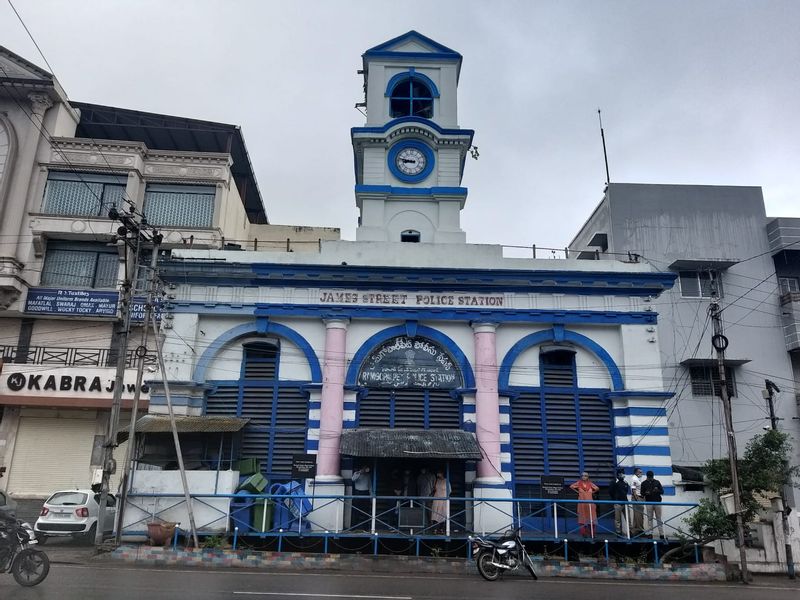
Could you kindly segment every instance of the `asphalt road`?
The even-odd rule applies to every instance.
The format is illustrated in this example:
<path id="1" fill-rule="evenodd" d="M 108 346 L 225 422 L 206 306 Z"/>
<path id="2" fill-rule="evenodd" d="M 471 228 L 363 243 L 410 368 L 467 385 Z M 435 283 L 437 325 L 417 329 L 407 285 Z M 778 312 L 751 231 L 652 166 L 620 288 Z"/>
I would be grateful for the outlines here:
<path id="1" fill-rule="evenodd" d="M 485 582 L 477 576 L 397 575 L 291 572 L 266 573 L 245 570 L 213 571 L 54 564 L 46 581 L 34 588 L 20 588 L 9 574 L 0 576 L 0 599 L 115 600 L 161 600 L 185 598 L 195 600 L 266 600 L 283 598 L 289 600 L 439 600 L 496 599 L 509 600 L 539 598 L 550 600 L 570 599 L 589 594 L 593 600 L 618 600 L 623 597 L 640 596 L 652 600 L 673 600 L 679 596 L 686 600 L 693 598 L 708 600 L 779 600 L 800 598 L 800 587 L 785 587 L 781 584 L 759 583 L 755 585 L 725 584 L 624 582 L 554 579 L 536 581 L 515 577 L 496 582 Z"/>

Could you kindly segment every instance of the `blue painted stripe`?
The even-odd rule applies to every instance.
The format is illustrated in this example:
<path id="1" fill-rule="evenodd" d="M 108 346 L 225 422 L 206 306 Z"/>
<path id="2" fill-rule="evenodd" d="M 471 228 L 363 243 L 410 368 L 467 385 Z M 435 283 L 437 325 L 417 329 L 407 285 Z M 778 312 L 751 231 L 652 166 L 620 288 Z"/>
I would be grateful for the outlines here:
<path id="1" fill-rule="evenodd" d="M 500 424 L 500 433 L 509 433 L 511 432 L 511 428 L 510 424 Z"/>
<path id="2" fill-rule="evenodd" d="M 357 423 L 354 421 L 344 421 L 343 424 L 343 428 L 346 429 L 353 429 L 357 428 Z"/>
<path id="3" fill-rule="evenodd" d="M 511 413 L 511 409 L 510 405 L 505 405 L 501 404 L 500 406 L 499 404 L 499 413 L 502 414 L 509 414 Z"/>
<path id="4" fill-rule="evenodd" d="M 470 405 L 464 404 L 462 408 L 464 414 L 472 414 L 476 413 L 476 407 L 474 404 Z"/>
<path id="5" fill-rule="evenodd" d="M 658 313 L 651 312 L 544 310 L 480 308 L 433 309 L 429 308 L 332 305 L 274 304 L 243 305 L 236 307 L 223 303 L 210 304 L 203 302 L 178 302 L 171 312 L 177 314 L 232 315 L 249 316 L 262 313 L 271 316 L 300 316 L 322 318 L 330 317 L 423 320 L 469 321 L 479 318 L 489 318 L 492 322 L 525 323 L 598 324 L 657 324 Z M 576 295 L 587 294 L 586 290 L 575 290 Z M 634 394 L 638 397 L 645 397 L 645 392 Z"/>
<path id="6" fill-rule="evenodd" d="M 476 424 L 473 422 L 466 422 L 462 424 L 462 429 L 467 432 L 475 433 L 476 431 Z"/>
<path id="7" fill-rule="evenodd" d="M 363 193 L 386 194 L 391 196 L 418 197 L 429 197 L 433 195 L 458 196 L 467 196 L 469 189 L 462 187 L 430 187 L 426 188 L 416 187 L 412 188 L 382 185 L 373 185 L 357 184 L 355 187 L 355 193 Z"/>
<path id="8" fill-rule="evenodd" d="M 318 420 L 313 420 L 309 419 L 307 423 L 307 428 L 310 429 L 319 429 L 320 427 L 320 421 Z"/>
<path id="9" fill-rule="evenodd" d="M 164 261 L 161 270 L 163 278 L 180 283 L 206 282 L 219 285 L 226 283 L 238 286 L 254 285 L 283 287 L 287 285 L 312 284 L 314 288 L 398 289 L 436 291 L 509 291 L 517 290 L 527 293 L 550 289 L 558 291 L 589 289 L 598 294 L 636 296 L 658 293 L 673 286 L 678 274 L 661 272 L 606 272 L 547 270 L 421 268 L 403 267 L 377 267 L 350 265 L 325 265 L 260 263 L 242 264 L 201 260 L 189 262 L 177 261 Z"/>
<path id="10" fill-rule="evenodd" d="M 317 401 L 313 401 L 308 403 L 308 406 L 309 410 L 317 410 L 321 409 L 321 402 Z"/>
<path id="11" fill-rule="evenodd" d="M 670 456 L 670 448 L 667 446 L 652 446 L 636 445 L 638 446 L 626 447 L 618 447 L 616 453 L 618 457 L 637 456 L 643 456 L 647 455 L 656 456 Z"/>
<path id="12" fill-rule="evenodd" d="M 409 79 L 416 79 L 422 82 L 428 88 L 431 93 L 431 97 L 435 98 L 439 98 L 440 96 L 439 90 L 434 81 L 424 74 L 417 71 L 412 67 L 407 71 L 396 74 L 388 81 L 384 95 L 386 97 L 391 97 L 394 89 L 400 82 L 403 82 Z"/>
<path id="13" fill-rule="evenodd" d="M 500 447 L 500 451 L 503 453 L 508 453 L 512 452 L 512 444 L 510 443 L 501 443 Z"/>
<path id="14" fill-rule="evenodd" d="M 645 391 L 629 390 L 615 390 L 607 393 L 608 397 L 615 398 L 650 398 L 667 399 L 672 398 L 676 392 Z"/>
<path id="15" fill-rule="evenodd" d="M 346 410 L 356 410 L 359 403 L 355 402 L 344 402 L 343 405 L 343 409 Z"/>
<path id="16" fill-rule="evenodd" d="M 632 427 L 616 427 L 614 431 L 617 436 L 652 436 L 656 435 L 663 436 L 670 435 L 667 427 L 634 426 Z"/>
<path id="17" fill-rule="evenodd" d="M 315 439 L 307 439 L 306 442 L 306 449 L 309 450 L 318 450 L 319 448 L 319 441 Z"/>
<path id="18" fill-rule="evenodd" d="M 624 408 L 617 408 L 613 409 L 613 415 L 622 417 L 629 416 L 667 416 L 666 408 L 662 407 L 626 407 Z"/>

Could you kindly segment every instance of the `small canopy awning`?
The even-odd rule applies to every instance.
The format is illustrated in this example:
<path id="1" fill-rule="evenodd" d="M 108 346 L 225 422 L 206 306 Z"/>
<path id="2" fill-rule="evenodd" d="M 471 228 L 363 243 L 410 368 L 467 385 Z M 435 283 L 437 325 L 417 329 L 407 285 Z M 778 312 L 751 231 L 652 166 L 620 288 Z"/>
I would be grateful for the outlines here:
<path id="1" fill-rule="evenodd" d="M 219 433 L 238 432 L 248 423 L 249 419 L 245 418 L 222 416 L 175 416 L 177 433 Z M 170 418 L 165 415 L 148 414 L 142 417 L 135 423 L 135 433 L 171 433 Z M 119 443 L 128 439 L 128 429 L 119 431 L 118 438 Z"/>
<path id="2" fill-rule="evenodd" d="M 391 458 L 445 458 L 468 460 L 478 460 L 483 457 L 474 434 L 460 430 L 444 429 L 423 430 L 419 429 L 388 428 L 374 429 L 369 427 L 342 431 L 340 446 L 341 454 L 356 457 Z"/>
<path id="3" fill-rule="evenodd" d="M 690 358 L 681 361 L 680 365 L 687 367 L 716 367 L 718 364 L 718 360 L 711 358 Z M 731 367 L 740 366 L 751 362 L 751 359 L 726 358 L 724 360 L 724 364 Z"/>

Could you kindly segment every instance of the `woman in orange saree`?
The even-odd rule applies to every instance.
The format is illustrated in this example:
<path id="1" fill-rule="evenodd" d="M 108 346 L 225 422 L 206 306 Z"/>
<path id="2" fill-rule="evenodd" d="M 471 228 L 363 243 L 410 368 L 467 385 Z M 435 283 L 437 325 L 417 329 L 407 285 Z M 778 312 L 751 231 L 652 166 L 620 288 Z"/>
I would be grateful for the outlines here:
<path id="1" fill-rule="evenodd" d="M 577 506 L 578 522 L 580 526 L 580 533 L 583 537 L 594 536 L 594 526 L 596 522 L 596 506 L 591 503 L 579 503 Z M 571 489 L 577 492 L 579 500 L 593 500 L 593 496 L 600 488 L 591 481 L 587 472 L 582 472 L 581 479 L 570 485 Z"/>

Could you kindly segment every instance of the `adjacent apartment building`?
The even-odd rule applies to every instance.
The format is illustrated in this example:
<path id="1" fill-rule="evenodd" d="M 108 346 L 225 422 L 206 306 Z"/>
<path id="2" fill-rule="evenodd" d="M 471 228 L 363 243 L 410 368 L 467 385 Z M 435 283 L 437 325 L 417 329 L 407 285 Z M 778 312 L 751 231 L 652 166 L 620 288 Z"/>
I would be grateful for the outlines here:
<path id="1" fill-rule="evenodd" d="M 3 360 L 0 386 L 0 467 L 6 468 L 0 487 L 19 497 L 40 498 L 61 487 L 88 487 L 97 456 L 95 439 L 106 431 L 117 360 L 132 366 L 141 326 L 133 326 L 131 347 L 123 356 L 117 322 L 120 284 L 133 267 L 116 235 L 119 224 L 107 218 L 110 208 L 142 214 L 164 234 L 164 257 L 176 248 L 243 249 L 278 247 L 295 252 L 318 248 L 321 239 L 339 239 L 337 229 L 278 226 L 269 224 L 240 126 L 70 101 L 53 75 L 0 46 L 0 354 Z M 135 383 L 135 369 L 127 369 L 122 406 L 129 406 Z M 142 389 L 145 409 L 150 393 Z M 157 365 L 151 354 L 149 372 Z M 142 263 L 149 264 L 146 248 Z"/>
<path id="2" fill-rule="evenodd" d="M 800 375 L 800 341 L 798 337 L 800 297 L 800 219 L 767 218 L 760 187 L 610 183 L 599 205 L 570 243 L 582 259 L 594 259 L 627 252 L 660 269 L 677 274 L 677 285 L 652 302 L 659 315 L 659 345 L 666 387 L 676 394 L 667 402 L 671 450 L 675 466 L 696 467 L 711 458 L 725 457 L 727 451 L 719 393 L 718 369 L 710 341 L 709 304 L 713 293 L 719 294 L 725 334 L 731 341 L 725 357 L 727 386 L 732 397 L 737 446 L 742 451 L 750 438 L 771 425 L 768 405 L 762 394 L 767 378 L 781 390 L 773 400 L 779 427 L 794 437 L 795 463 L 800 462 L 800 423 L 797 419 Z"/>

